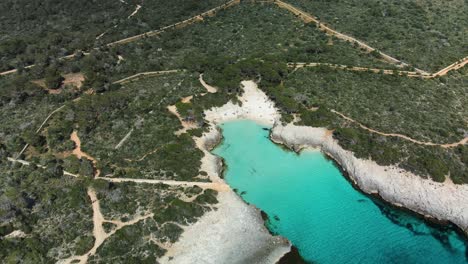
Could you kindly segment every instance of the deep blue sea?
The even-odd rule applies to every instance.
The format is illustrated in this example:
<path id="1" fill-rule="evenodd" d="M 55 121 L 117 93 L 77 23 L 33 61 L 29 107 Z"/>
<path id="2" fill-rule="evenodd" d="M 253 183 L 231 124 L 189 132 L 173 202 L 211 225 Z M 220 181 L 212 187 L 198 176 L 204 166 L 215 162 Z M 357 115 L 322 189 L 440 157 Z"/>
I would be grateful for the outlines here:
<path id="1" fill-rule="evenodd" d="M 297 248 L 304 259 L 314 263 L 416 263 L 467 263 L 465 241 L 450 228 L 432 227 L 413 215 L 386 205 L 363 194 L 354 188 L 341 173 L 339 169 L 319 151 L 303 151 L 300 155 L 284 149 L 270 141 L 268 129 L 249 120 L 242 120 L 222 124 L 224 140 L 213 152 L 224 158 L 227 166 L 225 178 L 230 186 L 237 191 L 246 202 L 253 204 L 268 214 L 267 227 L 274 233 L 288 238 Z"/>

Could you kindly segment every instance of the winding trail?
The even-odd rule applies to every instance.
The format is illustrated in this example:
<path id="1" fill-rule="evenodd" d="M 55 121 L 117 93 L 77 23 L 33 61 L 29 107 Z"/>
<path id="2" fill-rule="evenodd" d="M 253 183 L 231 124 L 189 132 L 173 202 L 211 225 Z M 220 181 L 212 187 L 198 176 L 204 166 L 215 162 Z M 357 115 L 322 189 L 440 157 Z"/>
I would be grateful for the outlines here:
<path id="1" fill-rule="evenodd" d="M 272 1 L 258 1 L 256 2 L 274 3 L 280 7 L 293 13 L 300 18 L 306 23 L 314 22 L 318 25 L 319 29 L 342 40 L 357 44 L 361 48 L 368 52 L 377 51 L 382 57 L 386 61 L 399 67 L 411 66 L 410 65 L 386 54 L 351 36 L 339 32 L 325 25 L 316 17 L 280 0 L 274 0 Z M 183 21 L 163 27 L 157 30 L 150 31 L 106 44 L 107 47 L 133 42 L 148 37 L 159 35 L 170 29 L 177 29 L 199 21 L 203 21 L 204 17 L 215 15 L 219 10 L 228 8 L 235 5 L 239 4 L 241 0 L 231 0 L 231 1 Z M 420 69 L 416 69 L 416 72 L 422 75 L 426 78 L 432 78 L 446 75 L 449 71 L 458 69 L 465 66 L 468 62 L 468 57 L 466 57 L 458 61 L 435 73 L 429 73 Z M 17 72 L 17 68 L 16 69 L 0 72 L 0 76 L 11 74 Z M 69 55 L 57 58 L 60 60 L 74 58 L 75 54 Z M 141 6 L 137 5 L 136 9 L 128 18 L 137 13 Z M 34 64 L 23 67 L 26 69 L 32 68 L 36 65 Z M 105 32 L 95 38 L 97 39 L 101 38 L 106 32 Z M 83 52 L 85 56 L 89 55 L 91 53 Z M 121 80 L 114 83 L 119 83 L 125 80 Z"/>
<path id="2" fill-rule="evenodd" d="M 204 20 L 204 17 L 212 16 L 216 14 L 219 10 L 225 9 L 240 3 L 240 0 L 232 0 L 228 2 L 197 15 L 182 21 L 178 22 L 174 24 L 163 27 L 157 30 L 150 31 L 130 37 L 112 42 L 107 44 L 106 46 L 110 47 L 114 46 L 128 43 L 132 42 L 148 37 L 159 35 L 170 29 L 174 29 L 174 28 L 178 29 L 197 22 Z"/>
<path id="3" fill-rule="evenodd" d="M 87 263 L 88 257 L 95 255 L 97 250 L 105 241 L 107 239 L 119 230 L 127 226 L 133 225 L 148 218 L 154 217 L 154 214 L 152 213 L 141 216 L 138 216 L 131 220 L 126 222 L 124 222 L 117 220 L 106 220 L 102 214 L 100 207 L 100 203 L 98 199 L 95 190 L 89 186 L 87 193 L 92 203 L 93 215 L 93 235 L 95 239 L 93 247 L 89 251 L 83 255 L 79 256 L 73 256 L 69 258 L 62 260 L 58 261 L 58 263 L 63 264 L 74 263 L 77 261 L 81 264 Z M 104 223 L 111 223 L 117 225 L 108 233 L 104 230 L 103 226 Z"/>
<path id="4" fill-rule="evenodd" d="M 369 52 L 377 51 L 386 62 L 396 65 L 398 67 L 406 67 L 410 65 L 378 50 L 359 40 L 349 35 L 341 33 L 327 26 L 316 17 L 288 3 L 278 0 L 273 0 L 273 2 L 281 8 L 285 9 L 291 12 L 307 23 L 313 22 L 313 23 L 317 24 L 318 28 L 328 34 L 337 37 L 338 39 L 357 44 L 360 48 Z M 399 74 L 404 74 L 410 77 L 434 78 L 446 75 L 450 71 L 459 69 L 465 66 L 468 62 L 468 56 L 467 56 L 438 71 L 439 72 L 432 73 L 419 69 L 415 68 L 415 72 L 407 71 L 398 71 Z M 326 63 L 297 63 L 309 67 L 311 67 L 323 65 L 342 69 L 346 68 L 351 70 L 362 71 L 380 72 L 382 69 L 355 67 L 350 67 L 343 65 L 332 64 Z M 394 74 L 392 70 L 383 70 L 385 74 Z"/>
<path id="5" fill-rule="evenodd" d="M 118 40 L 104 45 L 106 47 L 110 47 L 130 43 L 148 37 L 156 36 L 162 34 L 168 30 L 175 29 L 179 29 L 196 22 L 203 21 L 205 17 L 213 16 L 219 11 L 231 7 L 240 3 L 240 0 L 232 0 L 228 2 L 197 15 L 185 20 L 163 27 L 159 29 L 150 31 L 130 37 Z M 2 72 L 0 72 L 0 76 L 12 74 L 17 72 L 17 69 L 13 69 Z M 57 58 L 58 60 L 71 59 L 75 57 L 75 53 L 70 55 L 64 56 Z M 37 66 L 34 64 L 23 67 L 27 69 Z M 102 37 L 107 31 L 96 37 L 97 40 Z M 83 55 L 86 56 L 90 54 L 89 52 L 83 52 Z M 91 48 L 97 50 L 100 48 Z"/>
<path id="6" fill-rule="evenodd" d="M 137 159 L 123 159 L 129 162 L 138 162 L 143 160 L 148 156 L 155 153 L 159 150 L 159 148 L 155 148 L 155 149 L 144 154 L 144 155 Z"/>
<path id="7" fill-rule="evenodd" d="M 378 73 L 382 73 L 386 75 L 402 75 L 410 77 L 427 78 L 433 78 L 433 76 L 431 75 L 422 74 L 418 72 L 414 71 L 404 71 L 387 69 L 371 68 L 355 66 L 351 66 L 338 64 L 326 63 L 314 63 L 316 62 L 306 63 L 300 62 L 298 63 L 289 63 L 286 65 L 290 68 L 298 69 L 308 67 L 329 67 L 329 68 L 345 70 L 350 71 L 367 72 Z"/>
<path id="8" fill-rule="evenodd" d="M 447 74 L 450 71 L 459 69 L 465 66 L 468 62 L 468 56 L 456 62 L 437 72 L 432 74 L 433 77 L 443 76 Z"/>
<path id="9" fill-rule="evenodd" d="M 188 131 L 189 130 L 198 128 L 198 126 L 195 122 L 191 122 L 185 121 L 179 113 L 177 109 L 176 105 L 171 105 L 167 107 L 168 111 L 174 115 L 178 118 L 183 128 L 179 130 L 174 132 L 175 135 L 179 135 L 184 133 Z"/>
<path id="10" fill-rule="evenodd" d="M 143 7 L 140 5 L 138 3 L 135 9 L 127 18 L 128 19 L 129 19 L 138 13 L 138 11 Z"/>
<path id="11" fill-rule="evenodd" d="M 75 144 L 75 147 L 71 154 L 75 155 L 78 159 L 84 158 L 83 157 L 87 159 L 92 161 L 94 169 L 94 176 L 95 178 L 99 177 L 100 173 L 101 173 L 99 169 L 98 170 L 96 166 L 97 164 L 97 160 L 93 157 L 89 155 L 81 150 L 81 143 L 80 139 L 76 130 L 74 130 L 71 135 L 70 138 Z"/>
<path id="12" fill-rule="evenodd" d="M 284 2 L 280 0 L 275 0 L 274 3 L 280 7 L 289 11 L 293 13 L 300 18 L 306 23 L 312 22 L 316 24 L 320 30 L 330 35 L 332 35 L 342 40 L 353 43 L 357 44 L 360 48 L 369 52 L 375 51 L 379 53 L 382 58 L 387 62 L 395 65 L 398 67 L 406 67 L 410 65 L 391 56 L 384 53 L 353 37 L 339 32 L 329 27 L 324 24 L 316 17 L 289 4 Z M 417 73 L 418 72 L 429 75 L 430 74 L 420 69 L 416 69 Z"/>
<path id="13" fill-rule="evenodd" d="M 415 71 L 404 71 L 388 69 L 373 68 L 354 66 L 344 65 L 340 64 L 324 63 L 311 62 L 309 63 L 299 62 L 295 62 L 287 63 L 287 67 L 296 69 L 307 67 L 329 67 L 335 69 L 339 69 L 351 71 L 381 73 L 388 75 L 400 75 L 410 77 L 422 78 L 427 79 L 431 79 L 436 78 L 447 75 L 450 71 L 459 69 L 465 66 L 468 62 L 468 57 L 466 57 L 459 61 L 458 61 L 435 73 L 425 74 Z"/>
<path id="14" fill-rule="evenodd" d="M 199 80 L 203 87 L 210 93 L 215 93 L 219 90 L 217 88 L 210 85 L 205 82 L 203 78 L 203 74 L 200 74 L 199 76 Z"/>
<path id="15" fill-rule="evenodd" d="M 336 114 L 346 120 L 356 124 L 358 125 L 363 129 L 373 133 L 388 137 L 398 137 L 409 141 L 416 144 L 430 146 L 439 146 L 443 148 L 451 148 L 456 147 L 460 145 L 465 145 L 468 141 L 468 137 L 466 137 L 458 142 L 446 144 L 441 144 L 430 142 L 425 142 L 413 139 L 405 135 L 400 134 L 396 133 L 386 133 L 375 130 L 366 126 L 365 126 L 357 121 L 345 115 L 344 114 L 334 110 L 331 110 L 331 112 Z"/>
<path id="16" fill-rule="evenodd" d="M 176 136 L 184 133 L 191 129 L 195 129 L 199 127 L 195 122 L 191 122 L 184 120 L 178 111 L 176 105 L 171 105 L 167 107 L 168 111 L 174 115 L 178 118 L 183 128 L 175 132 Z M 199 81 L 203 87 L 207 90 L 208 93 L 215 93 L 219 90 L 217 88 L 210 85 L 205 82 L 203 78 L 203 74 L 199 74 Z M 193 98 L 193 94 L 192 96 L 188 96 L 181 99 L 182 104 L 183 103 L 189 103 Z M 203 94 L 199 94 L 202 96 L 206 95 L 206 93 L 201 93 Z"/>

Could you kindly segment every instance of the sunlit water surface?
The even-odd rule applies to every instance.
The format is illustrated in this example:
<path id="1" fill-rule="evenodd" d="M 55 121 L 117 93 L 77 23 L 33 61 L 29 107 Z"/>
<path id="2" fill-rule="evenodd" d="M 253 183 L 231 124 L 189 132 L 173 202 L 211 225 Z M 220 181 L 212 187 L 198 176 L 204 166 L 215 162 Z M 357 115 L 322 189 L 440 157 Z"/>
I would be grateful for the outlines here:
<path id="1" fill-rule="evenodd" d="M 402 211 L 390 207 L 372 199 L 354 189 L 341 173 L 339 169 L 319 151 L 303 151 L 300 155 L 283 149 L 270 141 L 268 129 L 248 120 L 227 122 L 222 125 L 224 140 L 213 152 L 224 158 L 227 166 L 225 178 L 230 186 L 235 189 L 247 202 L 255 205 L 269 215 L 267 225 L 271 232 L 287 237 L 298 249 L 304 260 L 317 263 L 467 263 L 464 242 L 453 230 L 430 227 L 422 220 Z"/>

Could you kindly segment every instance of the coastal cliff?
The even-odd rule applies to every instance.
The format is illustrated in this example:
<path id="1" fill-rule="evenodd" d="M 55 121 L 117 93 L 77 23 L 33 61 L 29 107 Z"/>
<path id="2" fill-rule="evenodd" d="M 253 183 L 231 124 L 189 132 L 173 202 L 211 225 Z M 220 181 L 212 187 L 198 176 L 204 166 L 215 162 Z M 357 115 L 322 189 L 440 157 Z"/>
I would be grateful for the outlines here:
<path id="1" fill-rule="evenodd" d="M 220 177 L 222 166 L 220 159 L 209 152 L 222 140 L 221 132 L 217 126 L 224 122 L 245 119 L 250 119 L 260 124 L 273 127 L 270 136 L 271 140 L 298 152 L 304 148 L 317 148 L 334 159 L 348 174 L 357 187 L 366 193 L 378 195 L 384 200 L 397 206 L 403 207 L 429 218 L 444 222 L 454 223 L 467 234 L 468 230 L 468 185 L 456 185 L 449 181 L 439 183 L 420 177 L 394 166 L 380 166 L 373 161 L 355 158 L 352 152 L 344 150 L 332 136 L 332 132 L 322 128 L 279 124 L 280 115 L 273 102 L 251 81 L 243 81 L 244 94 L 239 98 L 240 104 L 229 102 L 223 106 L 206 110 L 205 117 L 210 126 L 209 131 L 204 133 L 202 137 L 195 139 L 198 147 L 204 152 L 201 169 L 207 172 L 213 182 L 225 183 Z M 217 209 L 207 213 L 195 224 L 187 228 L 179 240 L 160 261 L 164 263 L 192 263 L 196 262 L 209 263 L 276 263 L 287 253 L 291 251 L 291 245 L 286 239 L 269 234 L 260 215 L 260 211 L 254 207 L 247 204 L 231 190 L 218 193 Z"/>
<path id="2" fill-rule="evenodd" d="M 270 136 L 273 141 L 284 145 L 296 151 L 308 147 L 319 148 L 323 152 L 330 156 L 348 173 L 351 180 L 365 193 L 379 195 L 382 199 L 399 207 L 403 207 L 429 218 L 442 222 L 450 222 L 458 226 L 464 233 L 468 235 L 468 185 L 457 185 L 448 180 L 443 183 L 439 183 L 413 174 L 395 166 L 381 166 L 371 160 L 366 160 L 355 158 L 352 152 L 344 150 L 332 136 L 330 132 L 323 128 L 316 128 L 289 124 L 285 126 L 281 125 L 274 126 Z"/>
<path id="3" fill-rule="evenodd" d="M 194 224 L 186 228 L 179 239 L 159 261 L 163 263 L 258 263 L 265 264 L 276 263 L 286 254 L 291 251 L 291 243 L 283 237 L 271 235 L 265 226 L 260 210 L 251 205 L 246 204 L 232 189 L 218 193 L 216 209 L 206 213 Z M 243 118 L 250 118 L 261 122 L 267 120 L 267 125 L 272 125 L 276 117 L 276 111 L 266 96 L 262 97 L 257 95 L 258 91 L 254 82 L 243 82 L 245 90 L 244 97 L 241 98 L 242 107 L 230 102 L 224 106 L 206 111 L 206 119 L 210 125 L 209 131 L 204 133 L 202 137 L 194 139 L 198 148 L 204 152 L 204 156 L 201 160 L 202 164 L 200 170 L 207 172 L 212 182 L 217 183 L 224 183 L 220 176 L 223 168 L 221 159 L 210 152 L 222 139 L 222 134 L 217 125 L 225 121 Z M 260 119 L 255 117 L 259 113 L 257 106 L 267 111 L 262 114 Z M 249 103 L 244 98 L 252 99 Z M 264 106 L 268 103 L 268 108 Z"/>

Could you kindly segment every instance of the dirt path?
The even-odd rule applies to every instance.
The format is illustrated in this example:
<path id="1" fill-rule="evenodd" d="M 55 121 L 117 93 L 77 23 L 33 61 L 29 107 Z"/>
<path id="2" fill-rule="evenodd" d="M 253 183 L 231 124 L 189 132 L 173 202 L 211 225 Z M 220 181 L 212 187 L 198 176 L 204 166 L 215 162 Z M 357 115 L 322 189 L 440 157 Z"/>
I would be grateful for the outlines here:
<path id="1" fill-rule="evenodd" d="M 339 64 L 325 63 L 305 63 L 299 62 L 301 63 L 287 63 L 287 67 L 297 69 L 307 67 L 327 67 L 335 69 L 339 69 L 351 71 L 381 73 L 388 75 L 402 75 L 410 77 L 427 78 L 433 78 L 432 75 L 428 75 L 419 73 L 415 71 L 403 71 L 387 69 L 372 68 L 353 66 L 343 65 Z"/>
<path id="2" fill-rule="evenodd" d="M 17 69 L 11 69 L 13 70 L 3 71 L 5 72 L 0 72 L 0 76 L 8 75 L 14 73 L 18 72 L 17 71 Z M 33 65 L 29 65 L 23 68 L 28 69 L 29 69 L 35 66 L 35 64 L 31 64 Z"/>
<path id="3" fill-rule="evenodd" d="M 7 160 L 14 163 L 20 163 L 20 164 L 28 166 L 32 164 L 33 163 L 24 160 L 8 157 Z M 63 174 L 66 176 L 79 177 L 79 175 L 75 174 L 65 171 L 63 171 Z M 46 169 L 46 167 L 39 164 L 33 164 L 37 167 L 44 169 Z"/>
<path id="4" fill-rule="evenodd" d="M 199 76 L 199 80 L 203 87 L 210 93 L 216 93 L 218 89 L 215 87 L 209 85 L 205 82 L 203 78 L 203 74 L 200 74 Z"/>
<path id="5" fill-rule="evenodd" d="M 0 76 L 12 74 L 17 72 L 17 69 L 11 69 L 13 70 L 3 71 L 5 72 L 0 72 Z M 75 57 L 75 54 L 70 54 L 72 55 L 68 55 L 57 58 L 57 60 L 67 60 L 71 59 Z M 29 69 L 36 66 L 37 65 L 34 64 L 26 66 L 25 65 L 24 69 Z M 87 52 L 83 52 L 84 57 L 85 56 L 87 56 L 91 53 Z"/>
<path id="6" fill-rule="evenodd" d="M 94 177 L 98 178 L 100 174 L 100 170 L 96 168 L 97 162 L 97 160 L 93 157 L 89 155 L 81 150 L 81 142 L 78 136 L 78 134 L 76 130 L 74 130 L 71 135 L 70 138 L 75 144 L 75 148 L 72 152 L 73 155 L 80 159 L 84 157 L 85 158 L 92 161 L 94 169 L 95 169 Z"/>
<path id="7" fill-rule="evenodd" d="M 337 111 L 333 110 L 330 111 L 338 115 L 344 119 L 354 123 L 360 126 L 361 128 L 373 133 L 388 137 L 398 137 L 409 141 L 413 143 L 422 145 L 431 146 L 439 146 L 443 148 L 451 148 L 466 144 L 468 141 L 468 137 L 466 137 L 458 142 L 447 144 L 441 144 L 430 142 L 424 142 L 413 139 L 405 135 L 394 133 L 386 133 L 378 131 L 368 127 L 349 117 Z"/>
<path id="8" fill-rule="evenodd" d="M 459 69 L 465 66 L 468 62 L 468 56 L 456 62 L 437 72 L 432 74 L 433 77 L 437 77 L 446 75 L 449 71 Z"/>
<path id="9" fill-rule="evenodd" d="M 204 189 L 212 189 L 221 192 L 229 191 L 230 187 L 226 184 L 221 182 L 191 182 L 183 181 L 167 180 L 145 179 L 122 178 L 115 178 L 101 177 L 96 178 L 98 179 L 105 180 L 111 182 L 119 183 L 128 182 L 140 183 L 159 184 L 164 184 L 172 186 L 179 186 L 192 187 L 197 186 Z"/>
<path id="10" fill-rule="evenodd" d="M 226 183 L 222 182 L 192 182 L 184 181 L 168 180 L 146 179 L 122 178 L 97 177 L 96 177 L 95 179 L 98 179 L 116 183 L 132 182 L 136 183 L 159 184 L 164 184 L 172 186 L 177 186 L 192 187 L 197 186 L 204 189 L 212 189 L 221 192 L 229 191 L 230 187 Z M 28 166 L 32 164 L 28 161 L 11 158 L 10 157 L 6 159 L 11 162 L 19 163 Z M 64 175 L 75 177 L 79 177 L 79 175 L 74 174 L 64 171 Z M 36 166 L 43 169 L 46 169 L 46 167 L 38 164 L 34 164 Z"/>
<path id="11" fill-rule="evenodd" d="M 26 235 L 22 230 L 16 230 L 12 231 L 12 232 L 8 234 L 3 237 L 5 239 L 18 238 L 22 238 L 27 237 L 27 233 Z"/>
<path id="12" fill-rule="evenodd" d="M 142 77 L 155 76 L 157 76 L 167 74 L 182 72 L 184 70 L 180 70 L 176 69 L 177 70 L 156 71 L 148 72 L 144 72 L 138 73 L 133 75 L 114 82 L 112 83 L 115 84 L 120 84 L 128 82 L 132 80 L 138 79 Z"/>
<path id="13" fill-rule="evenodd" d="M 134 130 L 134 128 L 131 128 L 131 129 L 122 139 L 114 148 L 116 150 L 120 148 L 125 142 L 130 137 Z"/>
<path id="14" fill-rule="evenodd" d="M 182 104 L 183 103 L 190 103 L 193 98 L 193 96 L 188 96 L 181 99 Z"/>
<path id="15" fill-rule="evenodd" d="M 160 184 L 164 184 L 172 186 L 179 186 L 192 187 L 197 186 L 204 189 L 212 189 L 220 192 L 229 191 L 230 187 L 223 182 L 191 182 L 185 181 L 167 180 L 145 179 L 123 178 L 96 177 L 95 179 L 98 179 L 116 183 L 132 182 L 137 183 Z M 11 162 L 19 163 L 28 166 L 32 164 L 32 163 L 22 160 L 11 158 L 10 157 L 6 159 Z M 68 172 L 64 171 L 64 175 L 75 177 L 79 177 L 79 175 L 72 174 Z M 35 164 L 38 168 L 46 169 L 46 167 L 41 165 Z"/>
<path id="16" fill-rule="evenodd" d="M 369 52 L 377 51 L 386 62 L 393 64 L 399 67 L 411 66 L 410 65 L 382 52 L 381 52 L 365 43 L 359 40 L 358 40 L 351 36 L 341 33 L 327 26 L 317 19 L 318 18 L 295 7 L 289 4 L 279 0 L 275 0 L 274 3 L 280 7 L 289 11 L 293 13 L 303 20 L 306 24 L 312 22 L 318 25 L 319 29 L 342 40 L 353 43 L 357 44 L 361 48 Z M 415 70 L 420 73 L 429 75 L 429 73 L 419 69 Z"/>
<path id="17" fill-rule="evenodd" d="M 167 107 L 168 111 L 170 112 L 178 118 L 183 128 L 175 132 L 176 135 L 179 135 L 183 133 L 187 132 L 187 130 L 199 128 L 198 127 L 197 123 L 185 121 L 180 115 L 177 110 L 177 109 L 176 105 L 172 105 Z M 209 85 L 203 79 L 203 74 L 199 74 L 199 80 L 202 85 L 207 91 L 209 93 L 215 93 L 217 92 L 217 88 Z M 182 98 L 181 102 L 184 103 L 188 103 L 193 99 L 193 95 Z M 203 96 L 207 93 L 202 93 L 201 96 Z"/>
<path id="18" fill-rule="evenodd" d="M 231 7 L 240 3 L 240 0 L 232 0 L 220 6 L 219 6 L 193 17 L 177 23 L 155 30 L 106 44 L 106 46 L 113 46 L 133 42 L 144 38 L 161 34 L 169 29 L 180 28 L 198 21 L 203 21 L 203 18 L 207 16 L 211 16 L 215 15 L 217 11 Z M 321 30 L 340 39 L 357 44 L 363 49 L 369 52 L 376 50 L 365 43 L 345 34 L 336 31 L 325 25 L 315 17 L 287 3 L 278 0 L 274 0 L 273 2 L 280 7 L 290 11 L 301 18 L 305 23 L 313 22 L 317 24 Z M 429 73 L 420 69 L 416 69 L 416 72 L 425 75 L 430 75 L 433 77 L 442 76 L 448 73 L 449 71 L 458 69 L 464 66 L 468 63 L 468 57 L 464 57 L 461 62 L 456 62 L 437 72 L 432 74 Z M 409 65 L 399 60 L 379 51 L 378 51 L 384 60 L 400 67 L 409 66 Z M 2 72 L 0 72 L 0 76 L 11 74 L 17 72 L 17 68 Z M 58 58 L 59 60 L 72 58 L 76 55 L 72 54 Z M 141 7 L 139 4 L 136 9 L 130 16 L 135 15 Z M 34 67 L 34 63 L 23 68 L 28 69 Z M 106 32 L 105 32 L 95 38 L 97 39 L 101 38 Z M 83 52 L 85 56 L 89 55 L 91 53 Z M 272 1 L 258 1 L 261 2 L 271 3 Z M 125 80 L 124 78 L 123 80 L 117 81 L 114 83 L 119 83 Z M 137 76 L 133 76 L 130 77 L 134 78 Z M 207 86 L 204 87 L 208 90 Z"/>
<path id="19" fill-rule="evenodd" d="M 128 19 L 129 19 L 138 13 L 138 12 L 141 8 L 142 6 L 138 4 L 137 5 L 135 9 L 127 18 Z"/>
<path id="20" fill-rule="evenodd" d="M 382 73 L 388 75 L 403 75 L 403 76 L 420 78 L 429 79 L 437 78 L 443 76 L 447 74 L 453 70 L 457 70 L 465 66 L 468 62 L 468 57 L 466 57 L 459 61 L 458 61 L 435 73 L 427 74 L 423 74 L 419 72 L 413 71 L 403 71 L 387 69 L 371 68 L 345 65 L 328 63 L 314 63 L 316 62 L 306 63 L 301 62 L 293 63 L 287 63 L 287 67 L 297 69 L 307 67 L 321 67 L 321 66 L 351 71 Z"/>
<path id="21" fill-rule="evenodd" d="M 170 29 L 174 28 L 178 29 L 197 22 L 203 21 L 204 17 L 212 16 L 216 14 L 219 10 L 225 9 L 240 3 L 240 0 L 231 0 L 231 1 L 216 7 L 197 15 L 190 18 L 174 24 L 163 27 L 157 30 L 150 31 L 140 34 L 113 42 L 105 45 L 109 47 L 128 43 L 132 42 L 148 37 L 159 35 Z"/>
<path id="22" fill-rule="evenodd" d="M 66 106 L 64 105 L 63 105 L 59 107 L 50 113 L 46 118 L 41 124 L 38 129 L 37 129 L 35 133 L 39 133 L 42 129 L 43 127 L 52 116 L 53 115 L 64 108 Z"/>
<path id="23" fill-rule="evenodd" d="M 184 133 L 191 129 L 195 129 L 199 127 L 198 126 L 196 123 L 192 122 L 185 121 L 178 112 L 177 109 L 176 105 L 171 105 L 167 107 L 168 111 L 170 112 L 178 118 L 183 128 L 175 132 L 176 135 L 179 135 Z"/>
<path id="24" fill-rule="evenodd" d="M 50 113 L 35 132 L 36 134 L 40 132 L 41 131 L 43 127 L 52 116 L 53 115 L 61 110 L 66 106 L 64 105 L 61 106 Z M 25 144 L 25 145 L 22 149 L 18 154 L 16 157 L 17 158 L 19 158 L 29 146 L 29 144 Z"/>
<path id="25" fill-rule="evenodd" d="M 68 263 L 76 263 L 77 260 L 79 264 L 83 263 L 87 263 L 88 257 L 95 255 L 97 250 L 105 241 L 105 240 L 124 227 L 132 225 L 137 223 L 141 221 L 154 216 L 154 214 L 152 213 L 141 216 L 136 217 L 128 222 L 124 222 L 117 220 L 106 220 L 102 214 L 100 207 L 100 203 L 97 197 L 95 190 L 89 187 L 87 192 L 90 199 L 92 203 L 93 215 L 93 235 L 95 239 L 93 247 L 85 254 L 80 256 L 73 256 L 67 259 L 57 262 L 63 264 Z M 116 225 L 110 232 L 106 233 L 102 225 L 105 223 L 111 223 Z"/>
<path id="26" fill-rule="evenodd" d="M 159 148 L 155 148 L 155 149 L 144 154 L 144 155 L 137 159 L 125 159 L 126 161 L 131 162 L 138 162 L 143 160 L 148 156 L 155 153 L 159 150 Z"/>
<path id="27" fill-rule="evenodd" d="M 130 37 L 112 42 L 104 45 L 108 47 L 130 43 L 148 37 L 159 35 L 171 29 L 176 29 L 181 28 L 199 21 L 203 21 L 204 17 L 212 16 L 216 14 L 220 10 L 229 8 L 240 3 L 240 0 L 231 0 L 231 1 L 209 10 L 190 18 L 176 23 L 168 26 L 163 27 L 159 29 L 150 31 Z M 0 72 L 0 76 L 4 75 L 8 75 L 17 72 L 17 69 L 12 69 L 4 72 Z M 74 58 L 75 54 L 69 55 L 57 58 L 58 60 L 69 59 Z M 34 64 L 23 67 L 27 69 L 37 66 Z M 106 32 L 105 32 L 95 38 L 98 39 L 102 37 Z M 89 52 L 82 53 L 86 56 L 90 54 Z M 92 48 L 97 50 L 99 48 Z"/>

